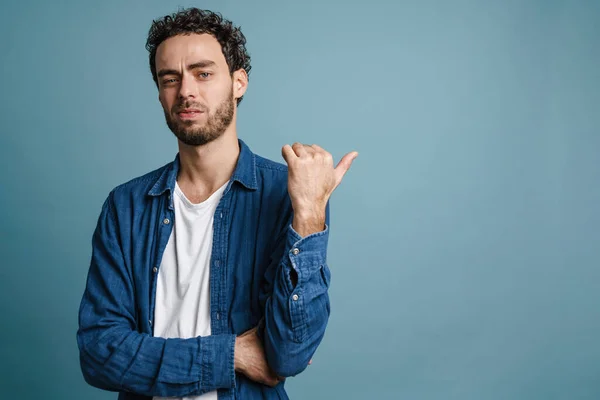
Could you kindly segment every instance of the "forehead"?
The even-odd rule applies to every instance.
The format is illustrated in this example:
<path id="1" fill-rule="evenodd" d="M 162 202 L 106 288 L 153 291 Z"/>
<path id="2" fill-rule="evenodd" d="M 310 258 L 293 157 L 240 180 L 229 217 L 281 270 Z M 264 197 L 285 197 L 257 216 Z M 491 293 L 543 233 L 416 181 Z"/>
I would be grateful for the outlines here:
<path id="1" fill-rule="evenodd" d="M 168 38 L 158 46 L 155 61 L 157 70 L 164 68 L 180 69 L 185 65 L 203 60 L 209 60 L 215 62 L 219 67 L 226 66 L 226 61 L 223 55 L 219 42 L 210 34 L 191 34 L 187 35 L 179 35 Z"/>

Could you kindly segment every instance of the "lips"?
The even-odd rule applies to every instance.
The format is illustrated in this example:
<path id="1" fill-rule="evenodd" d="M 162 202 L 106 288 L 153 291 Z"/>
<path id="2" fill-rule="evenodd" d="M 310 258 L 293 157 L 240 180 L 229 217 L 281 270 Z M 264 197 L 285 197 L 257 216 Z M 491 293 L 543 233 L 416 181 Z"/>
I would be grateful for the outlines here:
<path id="1" fill-rule="evenodd" d="M 198 112 L 202 112 L 202 111 L 198 109 L 187 108 L 179 111 L 177 112 L 179 113 L 187 113 Z"/>
<path id="2" fill-rule="evenodd" d="M 194 109 L 188 108 L 189 109 L 184 109 L 177 112 L 177 114 L 180 118 L 185 119 L 195 118 L 203 113 L 204 112 L 198 109 Z"/>

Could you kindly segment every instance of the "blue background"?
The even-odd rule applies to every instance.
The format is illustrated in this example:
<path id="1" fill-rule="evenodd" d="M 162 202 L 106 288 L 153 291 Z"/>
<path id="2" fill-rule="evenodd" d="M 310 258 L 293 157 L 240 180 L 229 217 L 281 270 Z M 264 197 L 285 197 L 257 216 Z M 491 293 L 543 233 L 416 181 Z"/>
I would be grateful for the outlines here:
<path id="1" fill-rule="evenodd" d="M 300 376 L 287 380 L 291 399 L 600 399 L 600 46 L 600 3 L 595 1 L 212 1 L 182 2 L 140 1 L 3 1 L 0 9 L 1 101 L 0 172 L 2 220 L 0 246 L 0 398 L 13 399 L 113 399 L 117 396 L 86 385 L 80 374 L 75 336 L 78 310 L 91 254 L 91 237 L 103 200 L 113 187 L 173 160 L 177 141 L 166 126 L 148 66 L 145 39 L 152 19 L 191 5 L 217 10 L 243 28 L 253 60 L 249 90 L 240 109 L 238 133 L 256 153 L 281 161 L 280 146 L 295 141 L 320 144 L 338 158 L 355 149 L 361 153 L 332 199 L 332 230 L 329 255 L 332 310 L 329 328 L 312 366 Z"/>

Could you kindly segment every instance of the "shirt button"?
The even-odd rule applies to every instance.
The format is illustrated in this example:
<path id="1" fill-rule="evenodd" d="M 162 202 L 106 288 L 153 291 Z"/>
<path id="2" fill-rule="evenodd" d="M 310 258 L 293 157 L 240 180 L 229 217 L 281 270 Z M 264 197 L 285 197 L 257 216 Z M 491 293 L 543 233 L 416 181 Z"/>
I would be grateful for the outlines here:
<path id="1" fill-rule="evenodd" d="M 148 321 L 151 326 L 152 324 L 152 320 L 150 320 Z"/>
<path id="2" fill-rule="evenodd" d="M 292 252 L 294 255 L 298 255 L 300 251 L 298 248 L 294 248 L 292 251 Z"/>
<path id="3" fill-rule="evenodd" d="M 216 319 L 219 320 L 220 320 L 220 313 L 217 312 L 216 315 Z"/>
<path id="4" fill-rule="evenodd" d="M 158 269 L 157 267 L 154 267 L 153 270 L 154 273 L 157 273 Z"/>
<path id="5" fill-rule="evenodd" d="M 170 220 L 167 218 L 166 217 L 163 221 L 164 224 L 166 225 L 170 223 Z"/>
<path id="6" fill-rule="evenodd" d="M 295 293 L 292 297 L 293 301 L 297 301 L 299 298 L 300 297 L 296 294 Z"/>

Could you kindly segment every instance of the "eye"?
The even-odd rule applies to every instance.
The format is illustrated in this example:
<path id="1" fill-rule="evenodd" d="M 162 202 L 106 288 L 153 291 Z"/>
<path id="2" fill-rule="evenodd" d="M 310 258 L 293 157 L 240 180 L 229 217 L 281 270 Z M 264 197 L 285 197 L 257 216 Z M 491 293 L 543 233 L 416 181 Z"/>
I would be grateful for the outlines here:
<path id="1" fill-rule="evenodd" d="M 177 80 L 174 78 L 169 78 L 171 79 L 166 79 L 161 82 L 164 84 L 169 84 L 174 82 Z"/>
<path id="2" fill-rule="evenodd" d="M 199 77 L 204 79 L 208 79 L 206 78 L 210 77 L 211 73 L 206 72 L 202 72 L 198 74 Z"/>

